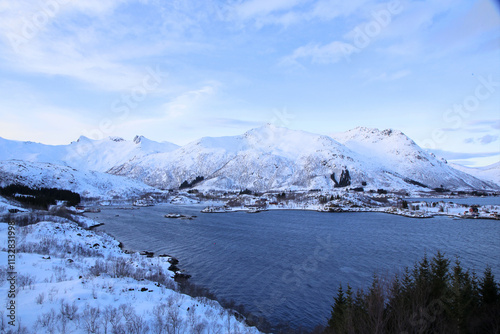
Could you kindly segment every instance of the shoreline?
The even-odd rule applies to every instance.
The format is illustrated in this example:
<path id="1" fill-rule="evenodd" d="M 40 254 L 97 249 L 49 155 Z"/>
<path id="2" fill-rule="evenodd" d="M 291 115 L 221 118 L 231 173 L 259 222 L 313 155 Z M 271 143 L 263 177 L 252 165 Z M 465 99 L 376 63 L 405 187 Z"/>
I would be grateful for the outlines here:
<path id="1" fill-rule="evenodd" d="M 421 216 L 409 215 L 408 212 L 403 211 L 395 212 L 387 211 L 386 206 L 381 208 L 346 208 L 340 213 L 375 213 L 397 215 L 409 218 L 419 218 L 426 219 L 438 216 L 445 216 L 454 219 L 458 218 L 469 219 L 469 218 L 450 215 L 445 212 L 439 214 L 435 214 L 423 217 Z M 163 206 L 170 208 L 168 209 L 176 208 L 189 207 L 198 209 L 202 209 L 206 203 L 188 204 L 159 203 L 157 206 L 161 208 Z M 323 212 L 311 207 L 288 207 L 284 208 L 270 208 L 264 211 L 300 211 Z M 249 209 L 235 209 L 223 213 L 228 213 L 245 212 Z M 224 299 L 212 294 L 212 297 L 222 305 L 223 305 Z M 107 209 L 113 209 L 120 210 L 125 208 L 106 206 Z M 205 290 L 206 292 L 210 293 L 210 289 L 203 286 L 198 287 Z M 187 279 L 182 282 L 187 282 L 196 285 Z M 151 256 L 157 256 L 153 252 Z M 337 213 L 335 212 L 324 212 L 326 213 Z M 119 239 L 113 236 L 114 239 L 119 240 Z M 251 323 L 246 323 L 250 325 L 255 325 Z M 258 330 L 263 330 L 260 326 Z M 483 217 L 479 217 L 478 219 L 483 219 Z M 187 294 L 192 296 L 192 294 L 187 293 Z M 109 219 L 113 219 L 111 216 Z M 122 246 L 126 249 L 126 246 Z"/>

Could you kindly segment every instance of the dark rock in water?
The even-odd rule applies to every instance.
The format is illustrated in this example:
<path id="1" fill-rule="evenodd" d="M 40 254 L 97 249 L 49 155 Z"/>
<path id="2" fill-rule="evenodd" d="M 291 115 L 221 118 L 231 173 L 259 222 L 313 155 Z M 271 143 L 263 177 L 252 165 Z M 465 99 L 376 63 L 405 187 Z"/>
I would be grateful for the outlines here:
<path id="1" fill-rule="evenodd" d="M 174 265 L 177 265 L 179 262 L 179 260 L 173 257 L 172 256 L 169 260 L 168 258 L 168 262 Z"/>
<path id="2" fill-rule="evenodd" d="M 144 251 L 140 253 L 140 255 L 147 256 L 149 258 L 155 257 L 154 256 L 154 252 Z"/>
<path id="3" fill-rule="evenodd" d="M 192 275 L 185 274 L 178 272 L 176 272 L 174 276 L 174 280 L 186 280 L 192 277 L 190 276 Z"/>
<path id="4" fill-rule="evenodd" d="M 176 265 L 173 264 L 169 266 L 168 270 L 174 272 L 176 272 L 180 270 Z"/>

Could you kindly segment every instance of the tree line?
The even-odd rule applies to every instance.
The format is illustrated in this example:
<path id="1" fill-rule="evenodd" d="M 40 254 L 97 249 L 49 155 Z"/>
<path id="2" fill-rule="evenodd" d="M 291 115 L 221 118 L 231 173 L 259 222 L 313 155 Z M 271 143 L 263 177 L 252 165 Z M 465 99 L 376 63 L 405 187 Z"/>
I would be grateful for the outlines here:
<path id="1" fill-rule="evenodd" d="M 69 206 L 74 206 L 80 203 L 81 199 L 79 194 L 71 191 L 57 188 L 32 188 L 25 185 L 14 184 L 4 187 L 0 187 L 0 195 L 14 199 L 19 202 L 36 207 L 45 209 L 50 205 L 55 205 L 57 200 L 66 201 Z"/>
<path id="2" fill-rule="evenodd" d="M 490 267 L 486 268 L 481 279 L 475 273 L 464 269 L 457 259 L 452 267 L 451 261 L 438 252 L 430 261 L 426 256 L 411 269 L 407 268 L 402 275 L 396 275 L 386 283 L 375 275 L 371 286 L 366 292 L 360 289 L 354 292 L 348 284 L 346 290 L 341 285 L 338 290 L 325 333 L 431 333 L 500 333 L 500 306 L 499 285 L 495 280 Z"/>

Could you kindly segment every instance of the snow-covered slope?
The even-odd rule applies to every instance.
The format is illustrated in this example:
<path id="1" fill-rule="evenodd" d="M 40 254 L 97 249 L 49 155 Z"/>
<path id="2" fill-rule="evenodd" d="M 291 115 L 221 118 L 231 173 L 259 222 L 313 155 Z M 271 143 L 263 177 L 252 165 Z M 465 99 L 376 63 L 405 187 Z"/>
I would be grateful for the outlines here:
<path id="1" fill-rule="evenodd" d="M 352 150 L 357 152 L 367 158 L 370 162 L 390 171 L 394 172 L 407 178 L 421 183 L 431 188 L 437 188 L 442 186 L 446 188 L 461 189 L 495 189 L 495 185 L 484 182 L 468 174 L 458 170 L 449 165 L 445 160 L 439 159 L 433 154 L 427 152 L 421 148 L 412 140 L 400 131 L 391 129 L 381 130 L 362 127 L 357 128 L 332 136 L 337 140 Z"/>
<path id="2" fill-rule="evenodd" d="M 484 167 L 472 168 L 463 166 L 456 164 L 452 164 L 453 168 L 469 174 L 474 176 L 480 179 L 495 183 L 500 186 L 500 162 Z"/>
<path id="3" fill-rule="evenodd" d="M 260 333 L 256 328 L 247 326 L 234 311 L 223 309 L 218 302 L 200 297 L 195 298 L 175 291 L 176 284 L 167 257 L 148 258 L 137 253 L 127 254 L 119 248 L 119 243 L 108 235 L 85 230 L 59 217 L 53 217 L 49 221 L 23 227 L 15 226 L 16 240 L 15 262 L 8 255 L 7 240 L 10 230 L 6 223 L 0 223 L 0 266 L 3 278 L 0 282 L 0 292 L 6 302 L 15 301 L 15 319 L 8 317 L 10 310 L 4 309 L 1 313 L 3 320 L 0 324 L 0 333 L 183 333 L 187 334 L 234 333 L 256 334 Z M 15 300 L 10 287 L 7 272 L 15 272 Z"/>
<path id="4" fill-rule="evenodd" d="M 124 163 L 132 159 L 138 159 L 147 155 L 162 152 L 168 152 L 177 149 L 177 145 L 166 142 L 160 143 L 152 141 L 142 136 L 136 136 L 133 141 L 127 141 L 121 138 L 112 137 L 100 140 L 92 140 L 82 135 L 78 140 L 68 145 L 46 145 L 37 143 L 16 141 L 0 138 L 0 160 L 8 160 L 13 159 L 34 162 L 42 162 L 68 166 L 79 169 L 99 171 L 104 172 L 113 167 Z"/>
<path id="5" fill-rule="evenodd" d="M 128 177 L 162 189 L 177 189 L 184 181 L 191 183 L 197 178 L 203 177 L 203 181 L 196 184 L 197 188 L 205 189 L 238 190 L 246 188 L 259 191 L 270 190 L 331 189 L 339 186 L 362 187 L 367 189 L 422 190 L 443 187 L 455 190 L 480 190 L 499 189 L 498 185 L 478 179 L 451 166 L 422 149 L 400 131 L 357 128 L 331 137 L 277 127 L 267 124 L 238 136 L 218 137 L 205 137 L 181 147 L 168 143 L 157 143 L 140 136 L 129 142 L 119 138 L 112 138 L 96 141 L 83 137 L 67 146 L 49 146 L 40 144 L 16 142 L 0 139 L 0 159 L 17 159 L 35 162 L 44 162 L 76 168 L 82 172 L 91 170 Z"/>
<path id="6" fill-rule="evenodd" d="M 155 189 L 138 181 L 119 176 L 112 175 L 93 171 L 82 171 L 74 169 L 70 167 L 46 163 L 15 160 L 9 160 L 7 161 L 0 161 L 0 186 L 4 186 L 15 183 L 34 187 L 46 187 L 50 188 L 55 187 L 70 190 L 78 193 L 84 197 L 97 197 L 110 199 L 114 197 L 127 198 L 135 197 L 145 193 L 155 191 Z"/>
<path id="7" fill-rule="evenodd" d="M 443 186 L 454 189 L 490 189 L 495 186 L 453 169 L 445 163 L 428 154 L 402 133 L 388 130 L 382 131 L 359 128 L 338 137 L 345 145 L 329 137 L 267 125 L 249 131 L 239 136 L 212 138 L 203 138 L 171 152 L 151 155 L 110 169 L 110 173 L 136 178 L 155 187 L 166 188 L 177 188 L 184 181 L 191 182 L 197 177 L 204 177 L 203 181 L 196 186 L 205 189 L 247 189 L 258 190 L 331 189 L 340 184 L 343 172 L 345 181 L 348 170 L 350 181 L 350 185 L 356 187 L 364 185 L 368 188 L 414 189 L 418 182 L 432 188 Z"/>

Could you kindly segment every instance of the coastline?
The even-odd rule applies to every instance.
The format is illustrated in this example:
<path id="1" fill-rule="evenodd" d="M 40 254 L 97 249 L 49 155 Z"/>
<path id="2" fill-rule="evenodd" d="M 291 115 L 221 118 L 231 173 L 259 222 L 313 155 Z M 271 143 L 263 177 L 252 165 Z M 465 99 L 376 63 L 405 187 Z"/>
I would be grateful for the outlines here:
<path id="1" fill-rule="evenodd" d="M 31 332 L 52 331 L 61 326 L 73 332 L 85 333 L 84 323 L 91 320 L 88 310 L 118 310 L 133 302 L 128 308 L 125 318 L 120 317 L 116 320 L 125 328 L 132 323 L 153 329 L 155 307 L 177 312 L 175 320 L 191 332 L 196 332 L 195 328 L 211 327 L 210 331 L 222 330 L 229 323 L 240 331 L 257 334 L 261 332 L 255 327 L 248 326 L 238 312 L 225 308 L 214 299 L 199 295 L 191 296 L 180 290 L 181 284 L 175 280 L 175 273 L 170 269 L 176 264 L 175 258 L 162 255 L 154 256 L 150 253 L 128 252 L 120 241 L 108 233 L 93 230 L 97 224 L 84 227 L 73 221 L 56 216 L 25 226 L 15 225 L 19 236 L 17 247 L 18 265 L 16 269 L 19 277 L 29 277 L 29 287 L 24 279 L 15 284 L 21 284 L 16 296 L 17 316 L 19 325 Z M 42 320 L 61 308 L 62 304 L 74 310 L 75 317 L 67 318 L 55 318 L 49 323 Z M 6 253 L 5 242 L 7 224 L 0 224 L 0 240 L 3 246 L 0 253 Z M 106 314 L 97 312 L 93 321 L 99 321 Z M 0 284 L 0 293 L 6 295 L 6 284 Z M 0 263 L 3 267 L 7 257 L 2 256 Z M 188 319 L 198 319 L 195 323 Z M 78 318 L 84 322 L 72 320 Z M 64 294 L 56 293 L 64 290 Z"/>

